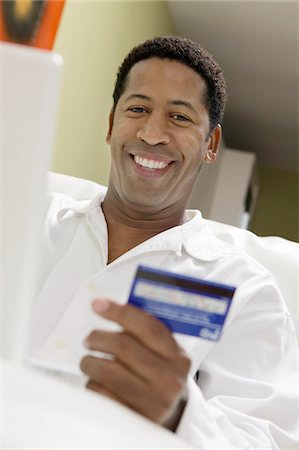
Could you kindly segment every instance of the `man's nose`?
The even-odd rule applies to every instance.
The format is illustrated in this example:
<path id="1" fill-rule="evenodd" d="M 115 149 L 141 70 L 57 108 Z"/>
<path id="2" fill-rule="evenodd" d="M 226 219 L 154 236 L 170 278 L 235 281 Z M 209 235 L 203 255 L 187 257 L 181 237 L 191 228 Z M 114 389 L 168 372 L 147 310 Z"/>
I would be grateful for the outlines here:
<path id="1" fill-rule="evenodd" d="M 137 138 L 145 142 L 150 145 L 167 144 L 170 142 L 170 136 L 168 132 L 167 125 L 163 119 L 159 116 L 150 115 L 147 119 L 139 129 L 137 133 Z"/>

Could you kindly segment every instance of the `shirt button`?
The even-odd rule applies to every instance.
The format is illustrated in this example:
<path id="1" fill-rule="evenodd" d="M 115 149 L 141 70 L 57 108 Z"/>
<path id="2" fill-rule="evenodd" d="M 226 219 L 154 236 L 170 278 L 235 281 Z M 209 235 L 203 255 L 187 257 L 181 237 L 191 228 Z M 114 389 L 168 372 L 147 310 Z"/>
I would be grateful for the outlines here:
<path id="1" fill-rule="evenodd" d="M 60 339 L 55 342 L 55 347 L 58 349 L 64 349 L 66 346 L 66 341 L 64 339 Z"/>
<path id="2" fill-rule="evenodd" d="M 94 283 L 90 283 L 92 284 L 89 284 L 88 288 L 89 292 L 93 292 L 92 293 L 96 292 L 97 288 L 97 285 Z"/>

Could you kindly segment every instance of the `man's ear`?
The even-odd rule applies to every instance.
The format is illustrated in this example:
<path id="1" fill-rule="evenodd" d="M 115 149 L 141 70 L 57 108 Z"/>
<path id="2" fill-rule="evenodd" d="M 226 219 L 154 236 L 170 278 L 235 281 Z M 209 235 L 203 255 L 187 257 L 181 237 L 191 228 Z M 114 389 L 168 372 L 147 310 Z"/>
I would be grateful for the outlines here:
<path id="1" fill-rule="evenodd" d="M 113 125 L 114 119 L 114 113 L 112 110 L 109 115 L 109 126 L 108 131 L 106 137 L 106 143 L 109 144 L 111 143 L 111 137 Z"/>
<path id="2" fill-rule="evenodd" d="M 209 137 L 208 144 L 208 148 L 206 152 L 205 158 L 205 162 L 210 163 L 214 162 L 217 158 L 220 147 L 220 145 L 222 134 L 222 129 L 220 124 L 218 124 L 211 133 Z"/>

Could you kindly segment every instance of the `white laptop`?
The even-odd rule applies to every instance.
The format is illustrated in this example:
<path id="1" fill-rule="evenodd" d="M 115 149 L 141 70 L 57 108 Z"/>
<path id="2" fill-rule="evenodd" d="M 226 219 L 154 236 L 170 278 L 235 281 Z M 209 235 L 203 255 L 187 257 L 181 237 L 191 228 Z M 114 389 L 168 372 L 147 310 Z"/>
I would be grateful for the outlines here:
<path id="1" fill-rule="evenodd" d="M 31 306 L 34 300 L 40 255 L 38 247 L 42 221 L 46 178 L 52 150 L 62 64 L 62 58 L 53 53 L 9 44 L 0 44 L 0 254 L 1 332 L 1 395 L 1 426 L 0 447 L 5 449 L 28 448 L 132 448 L 143 448 L 145 436 L 147 448 L 191 448 L 174 435 L 115 402 L 107 398 L 60 383 L 56 380 L 17 364 L 25 358 L 25 346 Z M 110 432 L 116 429 L 117 433 Z"/>
<path id="2" fill-rule="evenodd" d="M 0 275 L 1 315 L 1 341 L 0 356 L 18 362 L 23 360 L 31 306 L 34 299 L 39 263 L 39 239 L 43 216 L 46 175 L 50 165 L 59 96 L 59 89 L 63 63 L 62 57 L 56 53 L 14 44 L 0 43 Z"/>

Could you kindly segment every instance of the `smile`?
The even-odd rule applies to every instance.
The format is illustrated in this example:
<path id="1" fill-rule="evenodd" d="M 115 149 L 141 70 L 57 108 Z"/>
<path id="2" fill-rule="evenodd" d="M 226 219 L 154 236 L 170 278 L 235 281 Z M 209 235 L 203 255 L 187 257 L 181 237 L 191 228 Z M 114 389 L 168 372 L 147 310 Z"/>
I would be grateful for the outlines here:
<path id="1" fill-rule="evenodd" d="M 143 158 L 137 155 L 134 155 L 134 160 L 137 165 L 147 168 L 152 169 L 163 169 L 167 167 L 169 165 L 171 161 L 169 163 L 163 162 L 165 161 L 160 161 L 152 159 Z"/>

